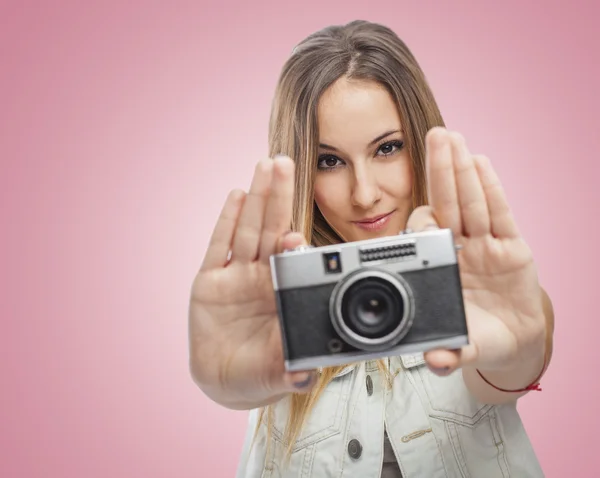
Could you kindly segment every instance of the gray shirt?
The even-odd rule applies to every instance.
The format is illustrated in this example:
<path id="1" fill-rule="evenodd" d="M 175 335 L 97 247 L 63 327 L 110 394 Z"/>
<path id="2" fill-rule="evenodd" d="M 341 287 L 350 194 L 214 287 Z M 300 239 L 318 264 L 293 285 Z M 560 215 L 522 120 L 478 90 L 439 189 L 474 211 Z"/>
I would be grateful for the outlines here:
<path id="1" fill-rule="evenodd" d="M 383 463 L 381 475 L 381 478 L 403 478 L 393 450 L 386 431 L 384 431 L 384 450 Z"/>

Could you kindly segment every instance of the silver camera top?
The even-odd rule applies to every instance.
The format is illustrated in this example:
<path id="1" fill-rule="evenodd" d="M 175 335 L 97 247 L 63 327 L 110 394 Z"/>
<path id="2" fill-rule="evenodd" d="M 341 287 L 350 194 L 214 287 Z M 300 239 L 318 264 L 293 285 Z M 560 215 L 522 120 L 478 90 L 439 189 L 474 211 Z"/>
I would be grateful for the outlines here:
<path id="1" fill-rule="evenodd" d="M 375 267 L 379 270 L 397 273 L 456 264 L 457 258 L 456 252 L 458 248 L 455 244 L 451 230 L 445 228 L 418 232 L 404 231 L 397 235 L 352 242 L 317 247 L 306 245 L 274 255 L 270 258 L 274 290 L 291 289 L 300 287 L 321 285 L 338 281 L 347 275 L 360 269 Z"/>

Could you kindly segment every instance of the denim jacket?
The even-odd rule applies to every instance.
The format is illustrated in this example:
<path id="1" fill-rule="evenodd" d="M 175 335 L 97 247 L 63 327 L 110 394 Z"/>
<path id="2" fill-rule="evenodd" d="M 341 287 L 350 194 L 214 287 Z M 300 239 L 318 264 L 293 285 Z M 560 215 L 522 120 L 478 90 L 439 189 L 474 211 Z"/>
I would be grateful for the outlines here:
<path id="1" fill-rule="evenodd" d="M 309 415 L 293 449 L 289 464 L 284 468 L 281 456 L 285 446 L 282 440 L 290 404 L 286 398 L 276 404 L 272 426 L 269 459 L 265 460 L 266 448 L 266 415 L 251 448 L 259 410 L 252 410 L 236 478 L 307 478 L 346 477 L 379 478 L 381 473 L 385 427 L 404 478 L 523 478 L 544 477 L 543 473 L 514 404 L 488 405 L 477 402 L 467 390 L 460 369 L 445 377 L 439 377 L 429 370 L 421 354 L 390 358 L 389 364 L 394 379 L 391 389 L 387 388 L 375 362 L 371 361 L 343 369 L 327 387 Z M 273 459 L 273 452 L 280 453 Z"/>

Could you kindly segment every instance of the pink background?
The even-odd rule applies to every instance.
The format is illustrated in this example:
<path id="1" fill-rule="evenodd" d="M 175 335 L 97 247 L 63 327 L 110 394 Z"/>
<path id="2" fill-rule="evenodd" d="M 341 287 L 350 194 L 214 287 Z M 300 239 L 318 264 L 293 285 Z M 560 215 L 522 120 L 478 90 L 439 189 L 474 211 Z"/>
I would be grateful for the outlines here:
<path id="1" fill-rule="evenodd" d="M 592 1 L 546 2 L 545 7 L 523 7 L 520 2 L 417 2 L 314 2 L 219 2 L 68 2 L 2 2 L 0 9 L 0 133 L 2 244 L 0 383 L 0 477 L 230 477 L 236 469 L 247 413 L 229 411 L 208 401 L 192 382 L 187 369 L 187 303 L 190 286 L 225 195 L 231 187 L 247 187 L 255 163 L 266 151 L 268 113 L 278 71 L 297 41 L 325 25 L 361 18 L 389 24 L 408 44 L 426 71 L 448 125 L 464 133 L 473 151 L 489 155 L 502 178 L 524 234 L 534 249 L 542 282 L 553 298 L 557 316 L 555 360 L 543 383 L 544 392 L 525 397 L 519 408 L 548 477 L 595 476 L 600 465 L 596 444 L 600 395 L 595 357 L 598 347 L 598 226 L 600 136 L 598 132 L 599 38 Z"/>

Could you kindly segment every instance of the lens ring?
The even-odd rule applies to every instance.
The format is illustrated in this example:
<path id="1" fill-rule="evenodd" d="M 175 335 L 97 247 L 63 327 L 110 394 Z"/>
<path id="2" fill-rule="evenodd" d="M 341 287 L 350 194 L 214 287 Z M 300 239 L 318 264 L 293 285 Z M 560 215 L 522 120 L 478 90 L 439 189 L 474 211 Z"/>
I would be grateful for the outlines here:
<path id="1" fill-rule="evenodd" d="M 374 277 L 368 277 L 355 282 L 346 291 L 342 300 L 342 312 L 346 325 L 356 333 L 366 338 L 374 338 L 387 335 L 397 327 L 399 319 L 402 315 L 404 306 L 403 301 L 396 287 L 390 284 L 389 281 Z"/>
<path id="2" fill-rule="evenodd" d="M 410 286 L 401 276 L 392 274 L 378 269 L 369 268 L 350 274 L 343 280 L 337 283 L 330 297 L 330 316 L 334 329 L 341 338 L 350 345 L 358 349 L 375 352 L 388 349 L 396 344 L 407 334 L 411 327 L 414 319 L 414 300 Z M 399 325 L 388 334 L 384 336 L 375 338 L 368 338 L 357 333 L 350 328 L 343 319 L 342 308 L 345 294 L 356 282 L 368 278 L 379 278 L 389 283 L 399 294 L 404 304 L 402 316 L 399 321 Z"/>

